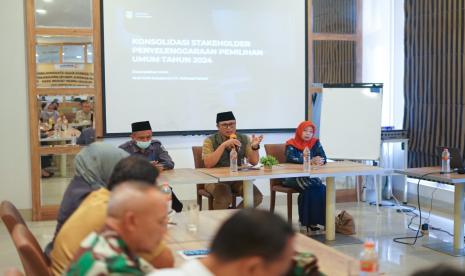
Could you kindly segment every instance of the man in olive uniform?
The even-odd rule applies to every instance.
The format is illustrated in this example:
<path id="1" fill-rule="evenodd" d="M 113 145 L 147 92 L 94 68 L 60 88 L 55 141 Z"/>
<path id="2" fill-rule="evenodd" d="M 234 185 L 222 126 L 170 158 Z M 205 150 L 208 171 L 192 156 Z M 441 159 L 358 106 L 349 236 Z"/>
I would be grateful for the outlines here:
<path id="1" fill-rule="evenodd" d="M 242 134 L 236 133 L 236 121 L 232 111 L 217 113 L 216 121 L 218 132 L 206 138 L 203 143 L 202 158 L 207 168 L 218 167 L 229 167 L 230 163 L 229 155 L 232 148 L 235 147 L 238 154 L 238 165 L 240 166 L 245 156 L 251 165 L 256 165 L 259 160 L 259 154 L 260 142 L 264 139 L 262 135 L 258 136 L 252 135 L 251 139 L 247 136 Z M 225 209 L 229 207 L 232 202 L 232 193 L 243 195 L 243 181 L 234 181 L 232 182 L 225 182 L 214 184 L 208 184 L 204 186 L 206 190 L 213 195 L 213 209 Z M 254 200 L 254 206 L 258 206 L 262 202 L 263 196 L 254 184 L 253 190 Z M 239 206 L 242 207 L 242 202 Z"/>
<path id="2" fill-rule="evenodd" d="M 157 168 L 163 170 L 169 170 L 174 168 L 174 163 L 166 150 L 162 145 L 160 141 L 152 138 L 152 129 L 149 121 L 143 121 L 139 122 L 132 123 L 132 132 L 131 136 L 132 140 L 125 143 L 119 146 L 119 147 L 127 152 L 131 155 L 139 155 L 146 158 L 148 160 Z"/>

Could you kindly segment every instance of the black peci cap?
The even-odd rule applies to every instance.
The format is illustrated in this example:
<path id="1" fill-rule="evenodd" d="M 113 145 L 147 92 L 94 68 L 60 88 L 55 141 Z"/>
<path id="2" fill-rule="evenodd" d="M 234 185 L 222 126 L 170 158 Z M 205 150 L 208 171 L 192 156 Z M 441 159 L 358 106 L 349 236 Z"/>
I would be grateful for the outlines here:
<path id="1" fill-rule="evenodd" d="M 135 122 L 131 124 L 132 130 L 132 132 L 143 131 L 147 130 L 151 130 L 151 126 L 149 121 L 142 121 L 138 122 Z"/>
<path id="2" fill-rule="evenodd" d="M 224 121 L 235 120 L 235 118 L 232 112 L 230 111 L 226 112 L 224 112 L 218 113 L 216 119 L 216 123 L 218 123 Z"/>

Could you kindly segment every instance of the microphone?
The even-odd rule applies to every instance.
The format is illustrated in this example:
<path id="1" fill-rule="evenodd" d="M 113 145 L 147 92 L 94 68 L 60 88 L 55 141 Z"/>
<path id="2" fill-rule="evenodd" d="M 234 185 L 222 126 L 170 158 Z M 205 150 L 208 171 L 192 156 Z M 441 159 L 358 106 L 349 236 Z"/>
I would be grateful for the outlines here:
<path id="1" fill-rule="evenodd" d="M 229 139 L 237 139 L 237 135 L 233 133 L 233 135 L 232 133 L 229 137 Z M 234 148 L 235 146 L 236 151 L 239 151 L 239 146 L 235 145 Z"/>

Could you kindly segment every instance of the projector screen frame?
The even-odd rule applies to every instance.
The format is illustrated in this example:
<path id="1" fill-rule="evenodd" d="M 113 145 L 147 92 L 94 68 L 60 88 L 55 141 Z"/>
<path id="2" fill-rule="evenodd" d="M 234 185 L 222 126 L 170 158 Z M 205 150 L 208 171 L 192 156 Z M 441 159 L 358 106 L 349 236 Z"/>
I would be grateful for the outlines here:
<path id="1" fill-rule="evenodd" d="M 100 21 L 101 63 L 101 78 L 102 100 L 102 116 L 103 138 L 110 138 L 127 137 L 131 134 L 130 132 L 116 133 L 107 133 L 106 112 L 105 67 L 105 51 L 104 28 L 104 2 L 109 0 L 100 0 Z M 305 25 L 304 27 L 305 45 L 304 50 L 305 59 L 304 63 L 305 77 L 305 113 L 303 120 L 308 120 L 309 94 L 309 85 L 308 42 L 308 1 L 304 0 L 299 0 L 304 2 L 305 10 L 304 21 Z M 213 129 L 201 130 L 166 131 L 153 131 L 151 135 L 162 136 L 180 136 L 209 135 L 217 132 L 217 129 Z M 294 132 L 296 128 L 278 128 L 256 129 L 244 129 L 238 128 L 237 131 L 243 133 L 285 133 Z M 212 122 L 215 120 L 212 117 Z M 240 122 L 237 123 L 240 127 Z"/>

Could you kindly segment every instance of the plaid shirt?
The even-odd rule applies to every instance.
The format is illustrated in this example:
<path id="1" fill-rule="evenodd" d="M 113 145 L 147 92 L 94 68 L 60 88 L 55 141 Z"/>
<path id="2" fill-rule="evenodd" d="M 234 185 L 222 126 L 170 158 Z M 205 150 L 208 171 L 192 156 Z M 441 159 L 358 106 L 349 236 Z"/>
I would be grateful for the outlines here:
<path id="1" fill-rule="evenodd" d="M 123 240 L 112 230 L 107 227 L 99 234 L 92 232 L 81 242 L 81 246 L 76 255 L 75 259 L 70 266 L 66 274 L 75 276 L 80 275 L 92 276 L 115 275 L 144 275 L 154 270 L 152 266 L 141 258 L 131 253 Z"/>

